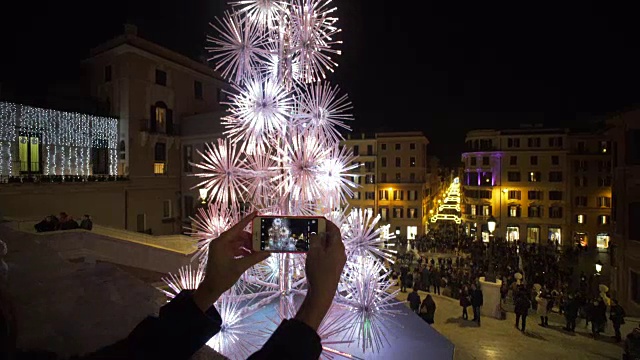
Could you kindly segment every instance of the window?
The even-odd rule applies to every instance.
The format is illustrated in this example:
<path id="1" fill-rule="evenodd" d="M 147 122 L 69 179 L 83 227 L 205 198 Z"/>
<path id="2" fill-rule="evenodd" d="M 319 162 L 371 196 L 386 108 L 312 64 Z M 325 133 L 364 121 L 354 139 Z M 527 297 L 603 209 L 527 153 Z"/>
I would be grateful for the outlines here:
<path id="1" fill-rule="evenodd" d="M 563 138 L 561 137 L 551 137 L 548 139 L 549 147 L 562 147 L 563 145 Z"/>
<path id="2" fill-rule="evenodd" d="M 608 141 L 600 141 L 599 146 L 599 152 L 605 154 L 603 153 L 607 153 L 609 150 L 610 145 Z"/>
<path id="3" fill-rule="evenodd" d="M 381 216 L 381 220 L 383 221 L 387 221 L 388 219 L 388 208 L 386 207 L 380 207 L 379 210 Z"/>
<path id="4" fill-rule="evenodd" d="M 551 161 L 552 165 L 559 165 L 560 163 L 559 156 L 551 156 Z"/>
<path id="5" fill-rule="evenodd" d="M 490 165 L 490 161 L 489 157 L 485 156 L 483 157 L 482 158 L 482 164 L 483 166 L 487 166 Z"/>
<path id="6" fill-rule="evenodd" d="M 361 198 L 361 193 L 359 191 L 355 191 L 353 194 L 352 199 L 356 200 L 360 200 Z"/>
<path id="7" fill-rule="evenodd" d="M 550 172 L 549 173 L 549 181 L 552 182 L 562 182 L 563 177 L 561 171 L 552 171 Z"/>
<path id="8" fill-rule="evenodd" d="M 521 215 L 520 206 L 514 205 L 510 205 L 508 208 L 508 217 L 520 217 Z"/>
<path id="9" fill-rule="evenodd" d="M 561 228 L 557 227 L 549 227 L 548 230 L 548 239 L 559 244 L 561 244 L 562 240 L 562 235 Z"/>
<path id="10" fill-rule="evenodd" d="M 492 191 L 490 190 L 479 190 L 478 193 L 478 198 L 483 199 L 491 199 L 492 197 Z"/>
<path id="11" fill-rule="evenodd" d="M 386 183 L 387 181 L 387 174 L 388 173 L 385 172 L 381 173 L 381 181 L 382 183 Z"/>
<path id="12" fill-rule="evenodd" d="M 383 167 L 387 167 L 387 159 L 386 157 L 382 157 L 381 160 L 381 166 Z"/>
<path id="13" fill-rule="evenodd" d="M 199 100 L 203 99 L 203 86 L 202 82 L 198 81 L 194 81 L 194 95 L 195 99 L 199 99 Z"/>
<path id="14" fill-rule="evenodd" d="M 549 208 L 549 218 L 553 218 L 555 219 L 562 218 L 563 211 L 562 207 L 557 206 L 553 206 Z"/>
<path id="15" fill-rule="evenodd" d="M 475 157 L 471 157 L 470 160 L 470 165 L 472 166 L 476 166 L 477 164 L 477 158 Z"/>
<path id="16" fill-rule="evenodd" d="M 611 177 L 609 176 L 606 176 L 602 177 L 598 177 L 598 186 L 601 187 L 610 187 L 611 185 Z"/>
<path id="17" fill-rule="evenodd" d="M 484 186 L 493 186 L 492 177 L 492 172 L 483 172 L 482 174 L 481 181 L 482 181 L 481 185 Z"/>
<path id="18" fill-rule="evenodd" d="M 611 199 L 610 197 L 600 196 L 601 197 L 597 197 L 597 206 L 599 207 L 603 207 L 610 208 L 611 206 Z"/>
<path id="19" fill-rule="evenodd" d="M 543 192 L 541 191 L 528 191 L 528 200 L 543 200 Z"/>
<path id="20" fill-rule="evenodd" d="M 409 180 L 409 181 L 413 183 L 414 182 L 416 181 L 416 174 L 414 173 L 410 173 Z"/>
<path id="21" fill-rule="evenodd" d="M 375 200 L 375 192 L 372 192 L 369 191 L 365 192 L 365 200 Z"/>
<path id="22" fill-rule="evenodd" d="M 472 216 L 476 216 L 477 214 L 477 205 L 470 205 L 470 213 Z"/>
<path id="23" fill-rule="evenodd" d="M 373 145 L 367 145 L 367 155 L 373 155 Z"/>
<path id="24" fill-rule="evenodd" d="M 528 209 L 528 217 L 534 218 L 538 218 L 542 217 L 543 213 L 542 208 L 541 206 L 529 206 Z"/>
<path id="25" fill-rule="evenodd" d="M 156 69 L 155 74 L 155 82 L 157 85 L 166 86 L 167 84 L 167 74 L 165 71 L 158 69 Z"/>
<path id="26" fill-rule="evenodd" d="M 630 276 L 630 292 L 629 296 L 636 304 L 640 303 L 640 275 L 636 272 L 632 270 L 629 270 Z"/>
<path id="27" fill-rule="evenodd" d="M 528 147 L 540 147 L 541 145 L 541 139 L 538 137 L 534 138 L 528 138 Z"/>
<path id="28" fill-rule="evenodd" d="M 610 217 L 607 215 L 599 215 L 598 218 L 598 224 L 601 225 L 609 225 L 610 221 Z"/>
<path id="29" fill-rule="evenodd" d="M 519 190 L 509 190 L 508 193 L 508 200 L 521 200 L 521 191 Z"/>
<path id="30" fill-rule="evenodd" d="M 601 234 L 597 234 L 596 238 L 597 242 L 597 248 L 603 249 L 607 249 L 609 244 L 610 238 L 608 234 L 606 233 L 599 233 Z"/>
<path id="31" fill-rule="evenodd" d="M 538 165 L 538 157 L 536 156 L 531 156 L 530 159 L 530 164 L 533 165 Z"/>
<path id="32" fill-rule="evenodd" d="M 382 200 L 387 200 L 389 199 L 388 194 L 388 190 L 380 190 L 379 193 L 379 199 Z"/>
<path id="33" fill-rule="evenodd" d="M 192 172 L 192 167 L 191 163 L 193 162 L 192 155 L 193 157 L 193 146 L 191 145 L 184 145 L 183 150 L 183 158 L 184 166 L 183 170 L 188 173 Z"/>
<path id="34" fill-rule="evenodd" d="M 574 203 L 576 207 L 586 207 L 587 205 L 587 196 L 576 196 L 574 200 Z"/>
<path id="35" fill-rule="evenodd" d="M 91 150 L 92 173 L 95 175 L 98 174 L 109 174 L 109 153 L 108 144 L 106 140 L 100 140 L 94 139 Z"/>
<path id="36" fill-rule="evenodd" d="M 514 241 L 518 241 L 519 239 L 519 227 L 517 226 L 507 226 L 506 230 L 507 232 L 507 240 L 512 242 Z"/>
<path id="37" fill-rule="evenodd" d="M 404 200 L 403 193 L 404 195 L 404 191 L 400 190 L 394 190 L 393 193 L 393 200 Z"/>
<path id="38" fill-rule="evenodd" d="M 167 219 L 172 217 L 172 201 L 170 200 L 163 200 L 163 219 Z"/>
<path id="39" fill-rule="evenodd" d="M 381 146 L 381 150 L 387 150 L 387 145 L 386 143 L 382 143 Z"/>
<path id="40" fill-rule="evenodd" d="M 414 157 L 410 157 L 410 167 L 415 167 L 416 165 L 416 158 Z"/>
<path id="41" fill-rule="evenodd" d="M 508 163 L 512 166 L 516 166 L 517 164 L 517 156 L 510 156 L 510 163 Z"/>
<path id="42" fill-rule="evenodd" d="M 395 146 L 395 150 L 401 150 L 401 145 L 400 143 L 396 143 Z"/>
<path id="43" fill-rule="evenodd" d="M 408 211 L 408 218 L 416 219 L 418 216 L 418 209 L 414 208 L 409 208 Z"/>
<path id="44" fill-rule="evenodd" d="M 575 186 L 578 187 L 587 187 L 588 185 L 587 176 L 577 176 L 574 178 Z"/>
<path id="45" fill-rule="evenodd" d="M 403 210 L 405 210 L 401 207 L 394 207 L 393 212 L 393 217 L 396 218 L 403 218 Z"/>
<path id="46" fill-rule="evenodd" d="M 401 182 L 401 173 L 396 173 L 395 178 L 396 178 L 396 182 Z"/>
<path id="47" fill-rule="evenodd" d="M 353 148 L 353 155 L 358 156 L 359 154 L 359 147 L 358 145 L 354 145 Z"/>
<path id="48" fill-rule="evenodd" d="M 520 146 L 520 139 L 518 138 L 508 138 L 507 142 L 507 146 L 510 148 L 519 148 Z"/>
<path id="49" fill-rule="evenodd" d="M 154 162 L 154 174 L 159 175 L 166 174 L 166 156 L 167 158 L 166 149 L 166 144 L 161 142 L 155 143 Z"/>
<path id="50" fill-rule="evenodd" d="M 574 160 L 574 167 L 575 171 L 587 171 L 588 169 L 588 161 L 584 160 Z"/>
<path id="51" fill-rule="evenodd" d="M 602 161 L 598 161 L 598 171 L 601 172 L 610 172 L 611 170 L 611 161 L 609 160 L 600 160 Z"/>
<path id="52" fill-rule="evenodd" d="M 576 223 L 579 224 L 585 224 L 586 222 L 586 215 L 582 214 L 578 214 L 577 216 L 576 214 Z"/>
<path id="53" fill-rule="evenodd" d="M 416 238 L 417 232 L 417 226 L 407 226 L 407 238 L 408 240 L 412 240 Z"/>
<path id="54" fill-rule="evenodd" d="M 628 229 L 629 239 L 631 240 L 640 241 L 640 226 L 637 226 L 633 221 L 629 221 L 627 225 Z M 640 202 L 631 202 L 628 206 L 628 218 L 634 220 L 640 218 Z"/>
<path id="55" fill-rule="evenodd" d="M 374 184 L 375 182 L 375 175 L 369 174 L 365 176 L 365 183 L 368 184 Z"/>
<path id="56" fill-rule="evenodd" d="M 410 150 L 415 150 L 416 148 L 416 144 L 414 143 L 410 143 Z"/>
<path id="57" fill-rule="evenodd" d="M 485 216 L 491 216 L 492 214 L 492 207 L 489 205 L 482 205 L 482 215 Z"/>
<path id="58" fill-rule="evenodd" d="M 40 157 L 41 153 L 41 142 L 39 136 L 35 135 L 25 135 L 19 135 L 19 150 L 20 172 L 23 173 L 41 173 L 42 170 Z"/>
<path id="59" fill-rule="evenodd" d="M 507 174 L 508 181 L 511 182 L 520 182 L 521 180 L 521 173 L 518 171 L 509 171 Z"/>
<path id="60" fill-rule="evenodd" d="M 111 65 L 107 65 L 104 69 L 104 80 L 105 82 L 109 82 L 112 81 L 112 67 Z"/>
<path id="61" fill-rule="evenodd" d="M 541 173 L 539 172 L 530 172 L 528 175 L 528 181 L 531 182 L 540 182 L 541 180 Z"/>
<path id="62" fill-rule="evenodd" d="M 549 200 L 561 201 L 563 197 L 563 192 L 561 191 L 549 191 Z"/>
<path id="63" fill-rule="evenodd" d="M 395 166 L 397 167 L 401 167 L 401 159 L 400 157 L 396 157 L 395 160 Z"/>

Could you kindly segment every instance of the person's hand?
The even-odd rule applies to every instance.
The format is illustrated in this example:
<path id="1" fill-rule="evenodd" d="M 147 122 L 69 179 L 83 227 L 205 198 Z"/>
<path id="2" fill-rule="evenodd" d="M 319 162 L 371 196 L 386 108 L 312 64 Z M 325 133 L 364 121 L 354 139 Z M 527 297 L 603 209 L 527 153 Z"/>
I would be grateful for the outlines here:
<path id="1" fill-rule="evenodd" d="M 327 220 L 326 225 L 327 234 L 319 234 L 310 238 L 310 249 L 307 255 L 305 270 L 307 279 L 308 287 L 307 295 L 296 317 L 297 320 L 304 322 L 316 331 L 330 307 L 336 292 L 337 288 L 346 260 L 345 248 L 341 238 L 340 230 L 336 225 Z"/>
<path id="2" fill-rule="evenodd" d="M 257 216 L 255 211 L 241 220 L 235 225 L 210 242 L 208 252 L 207 268 L 204 279 L 194 294 L 194 300 L 199 307 L 204 311 L 210 307 L 218 298 L 222 294 L 234 285 L 242 274 L 250 267 L 268 258 L 270 254 L 266 252 L 252 252 L 252 235 L 243 229 Z"/>

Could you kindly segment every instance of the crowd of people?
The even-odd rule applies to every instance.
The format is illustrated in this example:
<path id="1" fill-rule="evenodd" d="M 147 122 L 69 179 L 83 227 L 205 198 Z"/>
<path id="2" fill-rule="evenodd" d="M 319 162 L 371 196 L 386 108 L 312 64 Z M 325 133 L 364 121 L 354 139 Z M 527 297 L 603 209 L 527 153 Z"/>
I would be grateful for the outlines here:
<path id="1" fill-rule="evenodd" d="M 432 311 L 423 313 L 423 305 L 427 300 L 420 302 L 418 290 L 427 291 L 430 304 L 433 300 L 431 293 L 448 296 L 459 300 L 463 319 L 469 319 L 469 306 L 474 310 L 473 319 L 479 323 L 480 316 L 476 312 L 482 304 L 482 291 L 479 287 L 479 279 L 488 275 L 490 271 L 501 281 L 501 310 L 504 314 L 506 308 L 512 307 L 516 315 L 516 328 L 525 333 L 527 316 L 535 316 L 539 321 L 538 326 L 548 327 L 550 312 L 564 316 L 564 331 L 575 332 L 577 322 L 584 319 L 585 326 L 590 326 L 592 337 L 596 339 L 602 336 L 609 320 L 615 333 L 612 337 L 618 342 L 624 340 L 620 329 L 626 315 L 624 310 L 610 294 L 606 286 L 593 287 L 599 282 L 591 276 L 576 272 L 572 266 L 576 257 L 583 253 L 583 249 L 561 249 L 558 243 L 550 240 L 539 244 L 493 238 L 487 243 L 474 240 L 454 225 L 432 231 L 413 240 L 399 240 L 397 246 L 401 249 L 392 276 L 398 279 L 401 292 L 412 291 L 407 297 L 411 308 L 428 322 L 433 324 L 433 314 L 436 308 L 435 303 L 429 307 Z M 640 330 L 636 336 L 627 337 L 627 343 L 635 338 L 640 350 Z"/>
<path id="2" fill-rule="evenodd" d="M 65 212 L 61 212 L 59 216 L 51 215 L 46 216 L 42 221 L 34 225 L 36 232 L 46 232 L 64 230 L 83 229 L 88 230 L 92 230 L 93 224 L 91 217 L 86 213 L 79 222 Z"/>

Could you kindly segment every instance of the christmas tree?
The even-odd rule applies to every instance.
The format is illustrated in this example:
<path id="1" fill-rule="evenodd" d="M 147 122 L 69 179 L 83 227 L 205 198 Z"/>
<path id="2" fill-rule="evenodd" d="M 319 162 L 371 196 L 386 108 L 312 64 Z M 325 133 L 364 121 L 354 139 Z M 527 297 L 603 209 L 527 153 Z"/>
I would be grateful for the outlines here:
<path id="1" fill-rule="evenodd" d="M 333 38 L 341 32 L 336 26 L 338 19 L 332 16 L 336 9 L 326 0 L 244 0 L 230 2 L 230 10 L 212 25 L 217 35 L 209 37 L 211 60 L 234 89 L 228 95 L 228 115 L 223 119 L 228 137 L 210 145 L 200 154 L 204 161 L 193 165 L 199 169 L 200 187 L 208 192 L 208 207 L 200 209 L 194 221 L 196 229 L 193 234 L 198 240 L 199 267 L 182 269 L 165 279 L 170 288 L 166 293 L 171 297 L 182 289 L 194 288 L 202 280 L 208 244 L 240 219 L 245 211 L 258 210 L 261 215 L 320 215 L 335 223 L 341 230 L 348 259 L 332 308 L 318 331 L 322 339 L 325 357 L 335 353 L 332 344 L 349 343 L 365 352 L 378 350 L 387 343 L 386 335 L 396 313 L 395 292 L 388 291 L 392 284 L 386 262 L 392 263 L 392 252 L 384 244 L 390 237 L 387 225 L 379 225 L 379 216 L 360 209 L 347 210 L 347 199 L 358 185 L 354 181 L 358 165 L 351 150 L 340 146 L 341 131 L 349 129 L 351 104 L 338 87 L 330 85 L 325 77 L 338 66 L 332 58 L 341 52 L 333 48 L 343 43 Z M 274 324 L 295 315 L 299 298 L 307 292 L 304 268 L 305 255 L 281 253 L 248 270 L 233 288 L 223 295 L 215 304 L 223 319 L 222 330 L 208 343 L 217 351 L 231 358 L 245 358 L 262 344 L 255 340 L 268 331 L 271 324 L 256 324 L 246 320 L 266 306 L 276 306 L 279 319 L 273 319 Z M 274 223 L 269 230 L 269 242 L 287 247 L 295 241 L 282 223 Z"/>

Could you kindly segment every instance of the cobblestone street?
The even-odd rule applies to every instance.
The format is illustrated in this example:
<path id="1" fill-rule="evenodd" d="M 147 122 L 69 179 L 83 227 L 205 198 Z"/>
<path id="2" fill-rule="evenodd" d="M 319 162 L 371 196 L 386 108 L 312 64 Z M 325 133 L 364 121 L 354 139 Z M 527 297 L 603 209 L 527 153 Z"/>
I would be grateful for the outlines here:
<path id="1" fill-rule="evenodd" d="M 433 295 L 437 307 L 434 328 L 453 342 L 456 348 L 455 360 L 484 359 L 513 359 L 526 360 L 583 359 L 587 360 L 606 359 L 616 360 L 622 358 L 622 345 L 613 343 L 613 329 L 608 323 L 606 333 L 597 340 L 591 339 L 590 332 L 585 326 L 584 320 L 580 320 L 575 334 L 566 333 L 561 329 L 564 325 L 564 318 L 557 314 L 551 314 L 548 328 L 543 328 L 538 325 L 540 319 L 534 315 L 527 317 L 527 330 L 525 335 L 515 328 L 515 315 L 508 311 L 506 320 L 499 320 L 491 318 L 483 317 L 481 327 L 477 327 L 474 322 L 462 320 L 460 307 L 457 300 L 442 296 Z M 622 332 L 623 337 L 639 324 L 636 320 L 628 318 Z M 398 299 L 405 301 L 408 293 L 400 293 Z M 425 297 L 426 293 L 420 290 L 421 300 Z M 470 317 L 472 311 L 469 307 Z"/>

